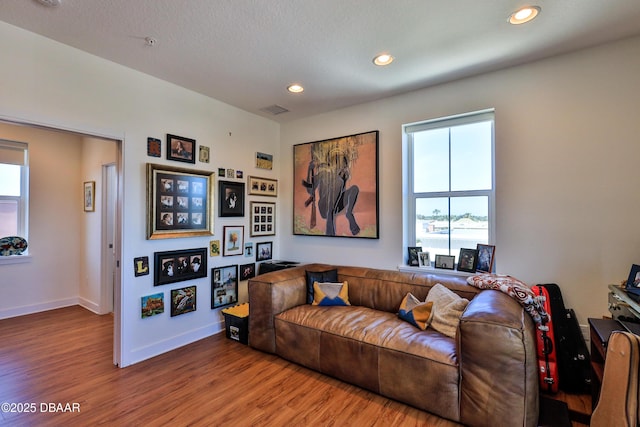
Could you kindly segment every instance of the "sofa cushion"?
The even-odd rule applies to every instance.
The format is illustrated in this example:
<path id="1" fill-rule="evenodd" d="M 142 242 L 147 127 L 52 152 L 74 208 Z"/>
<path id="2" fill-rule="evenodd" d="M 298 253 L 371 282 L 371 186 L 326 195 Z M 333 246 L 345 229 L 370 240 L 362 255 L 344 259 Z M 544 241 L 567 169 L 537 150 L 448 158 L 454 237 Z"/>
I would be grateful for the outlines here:
<path id="1" fill-rule="evenodd" d="M 320 271 L 306 271 L 307 304 L 312 304 L 314 299 L 314 282 L 338 282 L 337 269 L 330 269 L 332 270 Z"/>
<path id="2" fill-rule="evenodd" d="M 409 293 L 402 299 L 398 314 L 399 318 L 412 324 L 422 330 L 425 330 L 429 325 L 432 319 L 433 311 L 432 312 L 433 302 L 422 302 L 416 298 L 413 294 Z"/>
<path id="3" fill-rule="evenodd" d="M 317 282 L 314 283 L 314 296 L 313 305 L 328 306 L 346 306 L 350 305 L 348 294 L 348 282 L 345 281 L 341 283 Z"/>
<path id="4" fill-rule="evenodd" d="M 433 312 L 432 320 L 430 326 L 437 331 L 449 337 L 454 338 L 460 321 L 461 316 L 469 302 L 466 298 L 462 298 L 441 284 L 436 284 L 431 289 L 428 294 L 425 302 L 434 304 L 432 308 Z"/>

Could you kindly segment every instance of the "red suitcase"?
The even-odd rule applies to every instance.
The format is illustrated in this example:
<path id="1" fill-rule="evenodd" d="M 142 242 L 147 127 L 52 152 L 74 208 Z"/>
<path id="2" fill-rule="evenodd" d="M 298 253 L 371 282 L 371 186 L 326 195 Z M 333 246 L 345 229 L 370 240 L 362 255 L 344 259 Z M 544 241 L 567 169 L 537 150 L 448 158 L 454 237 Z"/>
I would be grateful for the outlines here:
<path id="1" fill-rule="evenodd" d="M 551 393 L 557 393 L 558 389 L 558 372 L 556 346 L 554 331 L 551 315 L 551 311 L 549 295 L 547 289 L 541 285 L 537 285 L 532 288 L 535 294 L 543 297 L 544 301 L 544 308 L 549 315 L 549 321 L 545 323 L 537 325 L 536 338 L 537 355 L 539 372 L 539 382 L 541 391 Z"/>

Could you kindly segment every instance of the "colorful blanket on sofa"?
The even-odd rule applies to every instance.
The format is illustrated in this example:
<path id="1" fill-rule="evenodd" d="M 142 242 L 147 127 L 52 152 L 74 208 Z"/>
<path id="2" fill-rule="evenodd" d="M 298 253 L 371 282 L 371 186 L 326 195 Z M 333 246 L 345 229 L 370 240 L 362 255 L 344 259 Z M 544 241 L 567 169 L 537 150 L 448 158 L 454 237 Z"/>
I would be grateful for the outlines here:
<path id="1" fill-rule="evenodd" d="M 537 324 L 544 324 L 548 322 L 549 316 L 544 307 L 542 297 L 535 294 L 532 289 L 523 282 L 517 279 L 507 275 L 487 274 L 472 275 L 467 279 L 467 283 L 480 289 L 491 289 L 498 290 L 510 296 L 520 303 Z"/>

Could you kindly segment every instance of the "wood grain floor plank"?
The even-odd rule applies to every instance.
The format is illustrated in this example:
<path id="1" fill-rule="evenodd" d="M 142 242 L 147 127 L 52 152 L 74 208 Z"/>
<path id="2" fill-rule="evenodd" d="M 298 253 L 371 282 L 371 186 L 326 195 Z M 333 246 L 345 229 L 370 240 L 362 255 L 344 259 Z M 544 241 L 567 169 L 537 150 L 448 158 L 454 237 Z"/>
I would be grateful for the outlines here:
<path id="1" fill-rule="evenodd" d="M 225 338 L 222 333 L 123 369 L 112 365 L 113 317 L 99 316 L 76 306 L 62 309 L 11 319 L 0 320 L 0 402 L 37 403 L 38 411 L 32 414 L 0 412 L 0 426 L 119 426 L 128 425 L 217 426 L 404 426 L 454 427 L 458 424 L 334 379 Z M 40 412 L 40 404 L 75 403 L 80 405 L 80 413 L 62 413 Z M 568 406 L 579 409 L 591 404 L 577 397 Z"/>

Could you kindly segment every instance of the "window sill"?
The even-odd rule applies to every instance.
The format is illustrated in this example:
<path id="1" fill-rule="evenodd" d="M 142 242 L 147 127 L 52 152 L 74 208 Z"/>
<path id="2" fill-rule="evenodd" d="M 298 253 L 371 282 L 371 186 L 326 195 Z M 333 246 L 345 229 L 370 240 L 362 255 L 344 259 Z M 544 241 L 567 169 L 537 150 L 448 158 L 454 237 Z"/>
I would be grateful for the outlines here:
<path id="1" fill-rule="evenodd" d="M 16 255 L 4 256 L 0 256 L 0 265 L 18 264 L 23 263 L 27 263 L 31 262 L 32 258 L 32 256 L 27 254 L 25 255 Z"/>
<path id="2" fill-rule="evenodd" d="M 431 273 L 444 274 L 449 275 L 462 276 L 466 277 L 475 275 L 476 273 L 463 272 L 463 271 L 445 269 L 432 267 L 416 267 L 405 265 L 398 265 L 398 270 L 402 272 L 419 273 Z"/>

